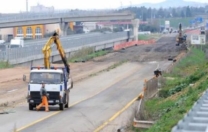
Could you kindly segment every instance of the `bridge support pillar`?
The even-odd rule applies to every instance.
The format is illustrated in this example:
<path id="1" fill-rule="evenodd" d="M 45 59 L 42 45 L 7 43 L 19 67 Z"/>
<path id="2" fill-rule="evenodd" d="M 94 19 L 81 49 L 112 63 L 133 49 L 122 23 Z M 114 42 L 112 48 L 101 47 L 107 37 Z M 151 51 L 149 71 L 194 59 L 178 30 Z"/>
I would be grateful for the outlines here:
<path id="1" fill-rule="evenodd" d="M 69 27 L 69 26 L 68 22 L 60 22 L 61 35 L 63 36 L 67 36 L 67 31 Z"/>
<path id="2" fill-rule="evenodd" d="M 133 30 L 134 40 L 137 41 L 138 41 L 138 37 L 139 23 L 139 19 L 134 19 L 133 21 L 132 19 Z"/>

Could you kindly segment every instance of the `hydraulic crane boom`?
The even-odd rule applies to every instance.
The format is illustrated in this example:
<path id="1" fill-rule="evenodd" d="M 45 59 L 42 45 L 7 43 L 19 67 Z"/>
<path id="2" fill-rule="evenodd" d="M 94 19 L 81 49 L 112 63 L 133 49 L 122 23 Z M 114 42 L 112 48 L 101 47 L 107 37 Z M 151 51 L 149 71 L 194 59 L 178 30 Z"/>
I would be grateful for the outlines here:
<path id="1" fill-rule="evenodd" d="M 176 46 L 180 46 L 178 45 L 183 44 L 186 42 L 186 37 L 188 36 L 184 35 L 183 34 L 182 29 L 182 25 L 180 22 L 179 25 L 178 35 L 176 39 L 177 43 Z"/>
<path id="2" fill-rule="evenodd" d="M 45 68 L 49 69 L 50 67 L 50 62 L 51 50 L 51 46 L 54 42 L 56 45 L 58 50 L 63 62 L 69 76 L 70 72 L 70 68 L 67 62 L 67 61 L 66 57 L 65 52 L 62 46 L 58 35 L 58 31 L 56 31 L 49 39 L 45 45 L 42 49 L 42 51 L 44 55 L 44 64 Z"/>

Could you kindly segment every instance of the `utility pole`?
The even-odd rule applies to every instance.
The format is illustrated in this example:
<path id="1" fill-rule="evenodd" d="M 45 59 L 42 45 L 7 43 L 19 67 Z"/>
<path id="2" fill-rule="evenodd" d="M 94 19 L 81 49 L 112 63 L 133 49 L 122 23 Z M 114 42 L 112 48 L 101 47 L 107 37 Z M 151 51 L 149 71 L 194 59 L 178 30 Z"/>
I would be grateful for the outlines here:
<path id="1" fill-rule="evenodd" d="M 26 12 L 28 12 L 28 0 L 26 0 Z"/>
<path id="2" fill-rule="evenodd" d="M 121 10 L 123 7 L 122 1 L 121 0 L 120 2 Z"/>

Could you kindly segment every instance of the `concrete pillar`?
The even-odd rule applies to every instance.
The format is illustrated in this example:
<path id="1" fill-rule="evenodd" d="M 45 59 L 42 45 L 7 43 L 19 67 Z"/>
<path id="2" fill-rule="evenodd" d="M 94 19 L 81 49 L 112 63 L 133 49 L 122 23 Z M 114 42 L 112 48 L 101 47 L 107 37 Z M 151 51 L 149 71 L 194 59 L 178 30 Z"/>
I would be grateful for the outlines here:
<path id="1" fill-rule="evenodd" d="M 135 19 L 133 20 L 132 21 L 133 28 L 134 40 L 137 41 L 138 41 L 138 35 L 139 23 L 139 19 Z"/>
<path id="2" fill-rule="evenodd" d="M 67 36 L 67 30 L 69 27 L 69 26 L 68 22 L 60 22 L 59 25 L 60 23 L 61 35 L 62 36 Z"/>

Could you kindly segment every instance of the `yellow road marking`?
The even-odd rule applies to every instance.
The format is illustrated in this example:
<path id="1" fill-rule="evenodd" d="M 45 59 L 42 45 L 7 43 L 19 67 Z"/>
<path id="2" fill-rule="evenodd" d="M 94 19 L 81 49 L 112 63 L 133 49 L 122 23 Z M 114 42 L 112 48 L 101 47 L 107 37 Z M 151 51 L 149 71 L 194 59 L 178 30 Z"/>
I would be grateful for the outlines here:
<path id="1" fill-rule="evenodd" d="M 109 119 L 96 129 L 95 128 L 94 132 L 99 132 L 107 125 L 116 118 L 128 108 L 139 98 L 140 98 L 144 95 L 142 95 L 143 93 L 142 91 L 139 95 L 132 100 L 125 106 L 120 110 L 117 112 Z M 159 66 L 159 63 L 158 64 Z"/>
<path id="2" fill-rule="evenodd" d="M 94 94 L 86 98 L 76 102 L 69 106 L 70 107 L 71 107 L 82 102 L 91 98 L 95 96 L 104 91 L 118 82 L 127 77 L 133 74 L 137 70 L 141 67 L 139 66 L 138 66 L 132 70 L 119 78 L 118 78 L 113 82 L 111 83 L 106 87 Z M 42 118 L 35 121 L 16 130 L 15 132 L 18 132 L 23 130 L 36 124 L 53 116 L 56 115 L 62 111 L 56 111 L 58 112 L 54 112 L 54 113 Z"/>
<path id="3" fill-rule="evenodd" d="M 135 98 L 132 100 L 124 107 L 112 116 L 109 120 L 105 122 L 95 130 L 94 131 L 94 132 L 98 132 L 102 130 L 107 124 L 108 126 L 108 122 L 109 123 L 112 121 L 122 113 L 134 103 L 138 98 L 137 96 L 136 98 Z"/>

